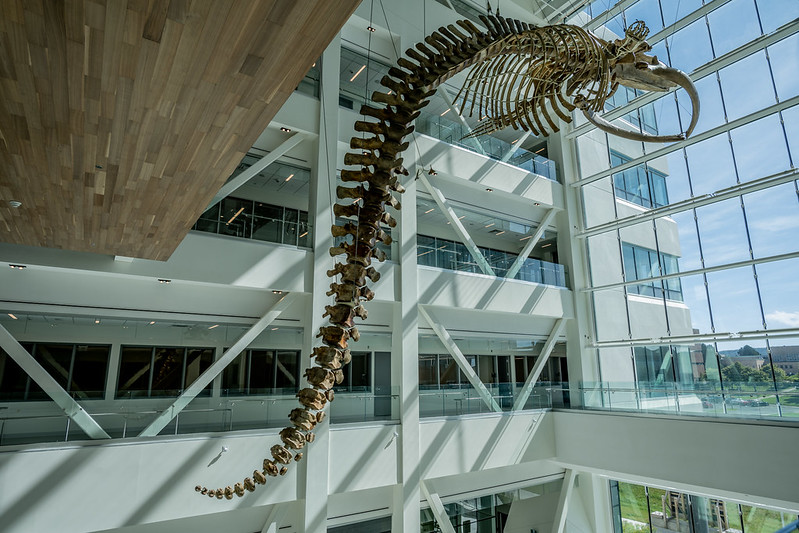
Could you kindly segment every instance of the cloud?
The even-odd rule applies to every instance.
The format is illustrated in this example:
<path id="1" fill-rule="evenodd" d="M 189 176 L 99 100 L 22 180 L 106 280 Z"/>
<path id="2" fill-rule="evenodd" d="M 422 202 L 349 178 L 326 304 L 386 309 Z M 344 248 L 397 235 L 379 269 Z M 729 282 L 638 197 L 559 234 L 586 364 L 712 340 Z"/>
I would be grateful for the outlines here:
<path id="1" fill-rule="evenodd" d="M 799 312 L 773 311 L 775 312 L 766 314 L 767 322 L 771 325 L 780 325 L 786 327 L 799 327 Z"/>

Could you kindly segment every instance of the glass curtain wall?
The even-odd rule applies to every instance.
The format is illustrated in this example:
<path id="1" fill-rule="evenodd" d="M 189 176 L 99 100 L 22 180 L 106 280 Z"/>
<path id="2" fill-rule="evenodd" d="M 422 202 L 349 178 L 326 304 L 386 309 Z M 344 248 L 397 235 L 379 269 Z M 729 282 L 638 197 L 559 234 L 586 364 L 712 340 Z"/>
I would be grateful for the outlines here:
<path id="1" fill-rule="evenodd" d="M 743 533 L 775 532 L 796 523 L 798 515 L 726 501 L 721 499 L 704 497 L 618 481 L 610 481 L 610 499 L 615 533 L 648 533 L 652 532 L 719 533 L 736 531 Z"/>
<path id="2" fill-rule="evenodd" d="M 799 375 L 785 360 L 799 353 L 799 194 L 796 165 L 799 146 L 799 2 L 784 0 L 681 1 L 641 0 L 614 10 L 615 1 L 593 1 L 579 17 L 590 27 L 605 27 L 618 35 L 635 20 L 643 20 L 651 30 L 648 40 L 660 60 L 690 74 L 698 89 L 702 107 L 699 123 L 690 139 L 665 145 L 635 142 L 604 134 L 576 116 L 575 139 L 579 171 L 572 184 L 583 203 L 581 234 L 589 260 L 590 286 L 600 383 L 584 383 L 585 388 L 604 393 L 592 395 L 589 404 L 608 407 L 608 402 L 639 409 L 662 408 L 680 412 L 751 417 L 799 417 Z M 622 127 L 664 133 L 682 131 L 690 121 L 691 103 L 683 89 L 665 94 L 627 94 L 614 100 L 609 118 Z M 666 375 L 673 379 L 671 401 L 644 393 Z"/>

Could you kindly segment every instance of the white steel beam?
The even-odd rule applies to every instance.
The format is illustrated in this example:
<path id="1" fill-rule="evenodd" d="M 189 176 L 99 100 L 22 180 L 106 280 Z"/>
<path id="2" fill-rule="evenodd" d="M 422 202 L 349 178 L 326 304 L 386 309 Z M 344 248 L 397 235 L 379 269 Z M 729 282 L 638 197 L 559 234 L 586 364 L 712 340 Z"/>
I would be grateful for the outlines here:
<path id="1" fill-rule="evenodd" d="M 473 258 L 485 275 L 496 276 L 495 273 L 456 215 L 448 203 L 442 192 L 437 188 L 431 184 L 421 169 L 417 171 L 417 176 L 455 230 L 462 242 L 469 250 Z"/>
<path id="2" fill-rule="evenodd" d="M 552 529 L 552 533 L 562 533 L 565 529 L 566 520 L 568 513 L 568 505 L 573 491 L 576 474 L 574 470 L 570 469 L 566 469 L 556 510 Z"/>
<path id="3" fill-rule="evenodd" d="M 516 142 L 512 143 L 508 150 L 501 160 L 503 162 L 508 162 L 520 147 L 524 141 L 528 138 L 531 133 L 530 131 L 525 131 L 524 133 Z"/>
<path id="4" fill-rule="evenodd" d="M 211 208 L 223 199 L 231 194 L 268 166 L 284 155 L 290 150 L 298 145 L 303 141 L 308 138 L 308 135 L 301 132 L 297 132 L 284 141 L 277 147 L 235 177 L 224 184 L 214 197 L 208 207 Z"/>
<path id="5" fill-rule="evenodd" d="M 794 259 L 799 257 L 799 251 L 790 253 L 724 264 L 716 266 L 696 269 L 653 277 L 620 282 L 594 287 L 588 287 L 579 290 L 582 292 L 591 292 L 651 282 L 677 278 L 687 277 L 711 272 L 715 272 L 756 265 L 779 261 Z"/>
<path id="6" fill-rule="evenodd" d="M 288 509 L 288 505 L 285 503 L 280 503 L 272 506 L 272 508 L 260 533 L 277 533 L 283 520 L 284 519 Z"/>
<path id="7" fill-rule="evenodd" d="M 71 419 L 92 439 L 106 439 L 111 438 L 102 428 L 56 381 L 21 345 L 8 331 L 4 326 L 0 325 L 0 346 L 48 395 L 63 411 Z"/>
<path id="8" fill-rule="evenodd" d="M 625 9 L 637 1 L 638 0 L 622 0 L 609 9 L 593 18 L 583 27 L 588 30 L 593 30 L 606 24 L 611 19 L 620 13 Z"/>
<path id="9" fill-rule="evenodd" d="M 161 413 L 140 433 L 139 437 L 155 436 L 173 419 L 231 362 L 295 300 L 295 294 L 287 293 L 273 305 L 271 309 L 236 341 L 229 349 L 191 384 L 185 390 L 173 403 Z"/>
<path id="10" fill-rule="evenodd" d="M 502 410 L 475 372 L 467 360 L 446 329 L 437 322 L 422 305 L 418 306 L 419 313 L 429 324 L 439 338 L 462 372 L 464 373 L 471 384 L 476 390 L 481 398 L 492 411 L 497 412 L 501 412 Z"/>
<path id="11" fill-rule="evenodd" d="M 690 345 L 700 343 L 708 343 L 733 340 L 743 342 L 754 340 L 791 338 L 799 336 L 799 328 L 785 328 L 781 329 L 758 330 L 735 332 L 723 332 L 649 338 L 641 338 L 618 340 L 598 341 L 585 345 L 591 348 L 606 348 L 661 345 Z"/>
<path id="12" fill-rule="evenodd" d="M 538 242 L 556 214 L 556 209 L 552 208 L 547 213 L 539 224 L 532 237 L 527 240 L 527 242 L 519 254 L 517 258 L 508 270 L 505 277 L 509 279 L 513 279 L 523 265 L 525 260 Z"/>
<path id="13" fill-rule="evenodd" d="M 442 533 L 455 533 L 455 530 L 447 514 L 441 499 L 437 493 L 431 493 L 426 485 L 425 481 L 421 481 L 420 486 L 422 494 L 427 501 Z"/>
<path id="14" fill-rule="evenodd" d="M 577 234 L 577 236 L 583 238 L 592 236 L 678 213 L 691 209 L 708 205 L 796 180 L 799 175 L 799 169 L 794 168 L 758 179 L 736 185 L 710 193 L 667 205 L 663 207 L 648 210 L 638 214 L 588 228 Z"/>
<path id="15" fill-rule="evenodd" d="M 622 164 L 605 170 L 571 183 L 571 187 L 581 187 L 622 171 L 638 166 L 645 162 L 665 156 L 682 148 L 693 145 L 722 133 L 729 131 L 738 127 L 771 115 L 799 104 L 799 95 L 775 104 L 697 135 L 693 135 L 687 139 L 674 143 Z"/>
<path id="16" fill-rule="evenodd" d="M 522 410 L 537 381 L 552 351 L 557 340 L 560 336 L 566 320 L 560 317 L 555 323 L 537 359 L 531 372 L 528 376 L 514 403 L 512 411 Z"/>
<path id="17" fill-rule="evenodd" d="M 437 91 L 445 102 L 451 112 L 455 114 L 463 127 L 471 134 L 473 131 L 471 127 L 456 106 L 446 89 L 444 84 L 439 86 Z M 475 143 L 477 148 L 482 155 L 487 155 L 478 137 L 474 137 Z"/>

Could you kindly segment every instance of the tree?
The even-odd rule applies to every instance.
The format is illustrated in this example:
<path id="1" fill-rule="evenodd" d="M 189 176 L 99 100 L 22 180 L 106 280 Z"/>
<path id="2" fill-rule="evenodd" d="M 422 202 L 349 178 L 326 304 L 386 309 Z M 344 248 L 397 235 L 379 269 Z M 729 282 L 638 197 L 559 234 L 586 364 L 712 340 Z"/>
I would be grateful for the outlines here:
<path id="1" fill-rule="evenodd" d="M 761 354 L 754 348 L 749 345 L 745 345 L 736 352 L 740 356 L 760 356 Z"/>
<path id="2" fill-rule="evenodd" d="M 768 364 L 762 367 L 761 371 L 766 375 L 768 380 L 772 380 L 772 370 L 773 372 L 774 378 L 777 382 L 781 382 L 788 381 L 788 376 L 786 372 L 782 369 L 776 366 Z"/>

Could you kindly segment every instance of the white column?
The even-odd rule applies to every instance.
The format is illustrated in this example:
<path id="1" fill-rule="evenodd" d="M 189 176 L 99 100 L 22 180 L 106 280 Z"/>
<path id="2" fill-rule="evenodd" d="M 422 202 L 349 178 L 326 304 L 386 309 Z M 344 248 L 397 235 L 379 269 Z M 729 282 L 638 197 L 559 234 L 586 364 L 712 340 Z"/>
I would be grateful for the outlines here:
<path id="1" fill-rule="evenodd" d="M 341 38 L 338 34 L 322 54 L 321 63 L 320 118 L 316 158 L 313 165 L 311 179 L 310 211 L 313 215 L 313 248 L 314 254 L 313 273 L 310 288 L 311 298 L 305 314 L 301 373 L 311 365 L 310 355 L 314 346 L 321 342 L 315 337 L 320 327 L 326 322 L 322 317 L 325 304 L 330 302 L 325 293 L 331 280 L 325 272 L 333 267 L 335 260 L 328 255 L 334 241 L 329 228 L 334 224 L 332 205 L 335 201 L 336 169 L 339 162 L 338 145 L 338 133 L 339 115 L 338 107 L 340 54 Z M 298 473 L 299 492 L 304 494 L 303 508 L 304 532 L 309 533 L 326 533 L 330 434 L 330 417 L 315 428 L 316 439 L 309 447 Z M 305 387 L 303 378 L 300 388 Z"/>
<path id="2" fill-rule="evenodd" d="M 104 395 L 105 401 L 110 401 L 114 400 L 116 391 L 120 362 L 121 345 L 118 343 L 113 343 L 110 350 L 107 377 Z"/>
<path id="3" fill-rule="evenodd" d="M 100 426 L 56 381 L 19 343 L 4 327 L 0 324 L 0 346 L 50 397 L 64 412 L 71 419 L 92 439 L 111 438 Z"/>
<path id="4" fill-rule="evenodd" d="M 392 337 L 392 384 L 399 388 L 399 410 L 401 425 L 399 442 L 398 483 L 395 489 L 392 510 L 392 531 L 407 533 L 420 532 L 420 473 L 418 469 L 420 456 L 419 405 L 418 382 L 418 298 L 417 243 L 416 239 L 417 225 L 416 215 L 417 183 L 415 179 L 415 151 L 412 145 L 404 154 L 410 176 L 404 178 L 405 193 L 401 196 L 402 208 L 397 214 L 399 247 L 398 267 L 395 272 L 398 303 L 394 305 Z"/>

